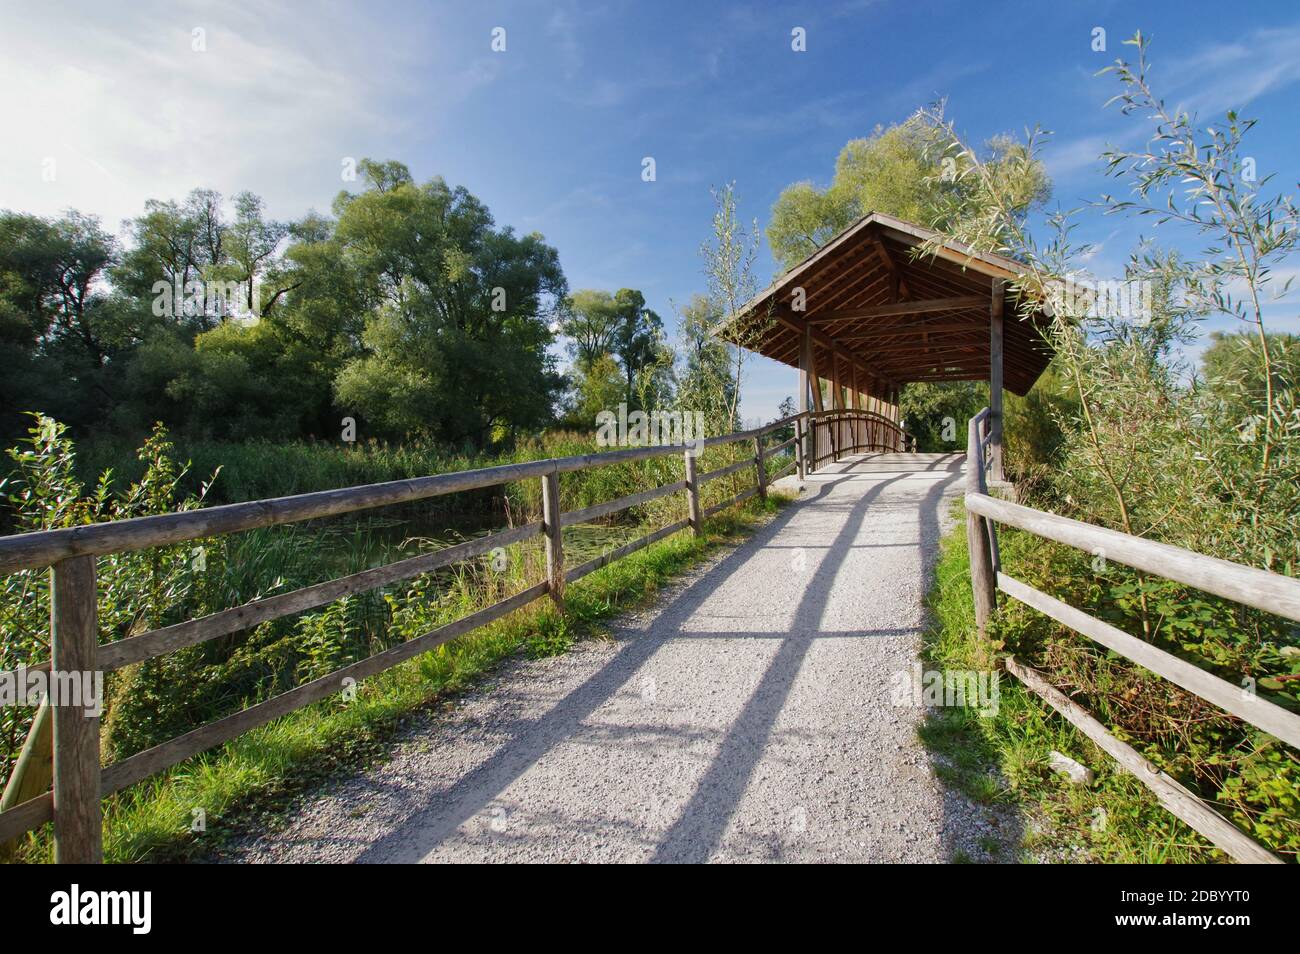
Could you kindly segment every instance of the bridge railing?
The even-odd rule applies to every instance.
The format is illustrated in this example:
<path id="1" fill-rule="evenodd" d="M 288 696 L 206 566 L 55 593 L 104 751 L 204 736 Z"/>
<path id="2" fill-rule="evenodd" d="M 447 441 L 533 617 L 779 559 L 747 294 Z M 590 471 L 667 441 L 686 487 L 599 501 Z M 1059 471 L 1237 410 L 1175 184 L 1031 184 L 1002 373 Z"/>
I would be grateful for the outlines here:
<path id="1" fill-rule="evenodd" d="M 1086 523 L 990 496 L 985 485 L 987 408 L 969 422 L 967 458 L 967 530 L 977 627 L 982 637 L 996 609 L 997 592 L 1001 592 L 1294 747 L 1300 748 L 1300 716 L 1071 606 L 1003 572 L 998 561 L 994 524 L 1001 524 L 1095 554 L 1132 568 L 1300 622 L 1300 580 Z M 1040 673 L 1010 656 L 1003 658 L 1005 668 L 1144 783 L 1165 807 L 1237 861 L 1280 864 L 1280 860 L 1117 737 L 1081 707 L 1063 695 Z"/>
<path id="2" fill-rule="evenodd" d="M 915 451 L 916 439 L 894 421 L 876 412 L 857 409 L 831 409 L 810 412 L 812 447 L 807 454 L 814 470 L 828 462 L 836 462 L 849 454 L 869 452 L 900 452 Z"/>
<path id="3" fill-rule="evenodd" d="M 390 585 L 539 536 L 545 540 L 546 579 L 497 603 L 102 768 L 97 700 L 45 699 L 37 713 L 0 804 L 0 845 L 53 820 L 56 860 L 64 863 L 102 861 L 102 798 L 289 713 L 330 696 L 549 595 L 562 611 L 565 585 L 685 528 L 699 535 L 705 518 L 757 495 L 766 497 L 768 483 L 803 465 L 801 442 L 807 415 L 799 414 L 750 430 L 705 439 L 701 445 L 650 446 L 520 463 L 187 511 L 0 537 L 0 575 L 47 567 L 51 570 L 51 660 L 26 669 L 78 675 L 84 687 L 101 674 L 330 603 L 340 598 Z M 530 479 L 541 481 L 542 519 L 455 545 L 110 642 L 98 642 L 96 557 L 194 541 L 237 532 L 351 513 Z M 686 494 L 688 516 L 576 566 L 566 568 L 562 528 L 597 519 L 679 492 Z M 682 455 L 685 479 L 567 513 L 560 506 L 559 475 L 594 467 Z M 748 470 L 755 471 L 755 486 L 705 509 L 700 491 L 708 482 Z M 723 468 L 698 474 L 696 449 L 749 442 L 753 453 Z M 764 447 L 771 434 L 793 426 L 797 436 Z M 774 471 L 770 460 L 778 454 L 794 458 Z M 0 679 L 18 679 L 18 672 L 6 672 Z"/>

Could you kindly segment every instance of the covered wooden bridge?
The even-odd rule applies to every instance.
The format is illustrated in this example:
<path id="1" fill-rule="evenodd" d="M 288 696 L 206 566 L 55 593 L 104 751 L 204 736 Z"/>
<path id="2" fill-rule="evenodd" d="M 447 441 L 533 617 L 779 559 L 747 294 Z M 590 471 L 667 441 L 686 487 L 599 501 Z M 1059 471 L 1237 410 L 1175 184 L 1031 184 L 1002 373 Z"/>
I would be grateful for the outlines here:
<path id="1" fill-rule="evenodd" d="M 989 447 L 991 479 L 1002 480 L 1002 389 L 1026 395 L 1052 357 L 1037 326 L 1047 319 L 1039 311 L 1020 316 L 1009 285 L 1025 268 L 1015 261 L 942 240 L 933 231 L 875 211 L 863 217 L 757 295 L 719 333 L 736 344 L 799 370 L 799 410 L 812 412 L 807 459 L 812 467 L 857 451 L 906 450 L 900 428 L 898 401 L 900 386 L 913 382 L 987 380 L 990 385 Z"/>

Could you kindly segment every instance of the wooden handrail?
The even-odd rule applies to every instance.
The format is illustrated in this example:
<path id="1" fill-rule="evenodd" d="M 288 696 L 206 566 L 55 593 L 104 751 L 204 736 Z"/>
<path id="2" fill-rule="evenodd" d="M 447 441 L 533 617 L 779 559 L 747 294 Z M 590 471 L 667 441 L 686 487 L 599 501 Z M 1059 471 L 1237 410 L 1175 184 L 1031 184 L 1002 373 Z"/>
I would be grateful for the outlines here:
<path id="1" fill-rule="evenodd" d="M 1280 864 L 1281 860 L 1251 839 L 1170 776 L 1161 771 L 1130 746 L 1117 738 L 1089 713 L 1058 690 L 1040 673 L 1009 656 L 1005 661 L 1006 669 L 1144 784 L 1167 809 L 1239 862 L 1247 863 Z"/>
<path id="2" fill-rule="evenodd" d="M 1296 621 L 1300 621 L 1300 580 L 1086 523 L 986 495 L 967 493 L 966 508 L 985 517 L 1057 542 L 1100 555 L 1104 558 Z"/>
<path id="3" fill-rule="evenodd" d="M 815 430 L 824 430 L 829 438 L 830 452 L 815 455 L 814 464 L 827 460 L 839 460 L 844 454 L 865 451 L 903 452 L 916 450 L 916 438 L 893 420 L 874 411 L 852 408 L 834 408 L 808 412 L 809 422 Z M 882 426 L 897 439 L 890 442 L 875 440 L 858 441 L 857 427 L 850 429 L 851 442 L 843 443 L 838 425 L 853 421 L 861 421 L 871 425 Z"/>
<path id="4" fill-rule="evenodd" d="M 214 536 L 344 514 L 545 476 L 549 473 L 566 473 L 598 466 L 633 462 L 680 454 L 682 445 L 655 445 L 496 466 L 395 481 L 113 521 L 0 537 L 0 575 L 49 565 L 74 556 L 112 554 L 181 543 Z M 759 437 L 792 423 L 800 414 L 749 430 L 704 439 L 701 446 L 709 448 Z"/>

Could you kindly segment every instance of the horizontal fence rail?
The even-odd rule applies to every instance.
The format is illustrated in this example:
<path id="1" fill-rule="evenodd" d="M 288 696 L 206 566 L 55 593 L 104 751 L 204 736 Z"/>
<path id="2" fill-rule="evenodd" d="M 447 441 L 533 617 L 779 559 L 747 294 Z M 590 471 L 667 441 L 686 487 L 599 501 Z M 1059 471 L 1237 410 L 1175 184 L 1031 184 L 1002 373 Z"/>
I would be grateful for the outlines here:
<path id="1" fill-rule="evenodd" d="M 1059 600 L 1001 571 L 997 556 L 994 524 L 1003 524 L 1205 592 L 1300 622 L 1300 580 L 1097 526 L 990 496 L 986 488 L 987 408 L 969 421 L 965 507 L 977 627 L 982 636 L 996 607 L 996 591 L 1005 594 L 1295 748 L 1300 748 L 1300 715 L 1279 706 Z M 1277 858 L 1168 776 L 1160 772 L 1075 703 L 1067 699 L 1039 673 L 1007 657 L 1006 668 L 1145 784 L 1166 808 L 1237 861 L 1248 863 L 1281 863 Z"/>
<path id="2" fill-rule="evenodd" d="M 651 446 L 534 461 L 224 506 L 0 537 L 0 575 L 50 566 L 55 577 L 52 666 L 70 662 L 79 671 L 111 671 L 333 602 L 345 596 L 381 588 L 542 535 L 546 543 L 546 579 L 491 605 L 101 769 L 97 723 L 76 706 L 53 705 L 53 759 L 20 759 L 5 794 L 39 792 L 0 811 L 0 845 L 46 822 L 55 822 L 56 861 L 101 861 L 101 798 L 428 651 L 549 595 L 562 610 L 564 586 L 688 527 L 699 535 L 704 519 L 756 496 L 765 497 L 769 483 L 805 464 L 800 436 L 809 432 L 807 412 L 745 431 L 707 438 L 698 444 Z M 108 643 L 98 643 L 94 558 L 405 503 L 529 479 L 541 480 L 543 519 L 401 560 Z M 561 529 L 606 517 L 684 491 L 690 515 L 566 570 Z M 684 457 L 685 479 L 566 513 L 560 506 L 558 475 L 595 467 L 667 457 Z M 696 475 L 696 450 L 750 441 L 754 454 L 710 473 Z M 756 485 L 704 510 L 700 503 L 704 483 L 753 469 Z M 50 721 L 39 715 L 23 750 L 47 744 Z M 790 427 L 796 435 L 765 449 L 763 440 Z M 788 453 L 792 459 L 780 467 L 771 458 Z M 51 668 L 50 661 L 29 668 Z"/>

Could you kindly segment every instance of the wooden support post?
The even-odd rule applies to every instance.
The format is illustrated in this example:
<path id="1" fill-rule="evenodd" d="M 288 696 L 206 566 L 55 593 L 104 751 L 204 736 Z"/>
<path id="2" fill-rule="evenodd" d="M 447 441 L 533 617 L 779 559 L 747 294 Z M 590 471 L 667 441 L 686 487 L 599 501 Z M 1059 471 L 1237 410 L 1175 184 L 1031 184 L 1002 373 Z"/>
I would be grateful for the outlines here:
<path id="1" fill-rule="evenodd" d="M 549 595 L 558 609 L 564 612 L 564 587 L 565 583 L 561 511 L 559 491 L 559 471 L 553 470 L 542 476 L 543 508 L 543 531 L 546 541 L 546 564 Z"/>
<path id="2" fill-rule="evenodd" d="M 987 626 L 996 608 L 996 579 L 991 557 L 988 522 L 968 508 L 966 514 L 966 528 L 975 614 L 978 634 L 982 638 L 987 636 Z M 968 434 L 966 486 L 967 492 L 983 494 L 987 492 L 983 474 L 979 431 L 976 419 L 972 419 L 968 426 Z"/>
<path id="3" fill-rule="evenodd" d="M 762 444 L 762 436 L 753 439 L 757 477 L 757 485 L 758 495 L 761 500 L 765 501 L 767 497 L 767 480 L 764 450 Z"/>
<path id="4" fill-rule="evenodd" d="M 807 379 L 807 389 L 801 393 L 811 400 L 811 408 L 806 404 L 801 410 L 822 410 L 819 380 L 816 375 L 815 358 L 810 325 L 804 324 L 801 348 L 801 372 Z M 817 451 L 817 425 L 810 417 L 805 419 L 805 453 L 806 471 L 811 472 L 816 469 L 818 456 Z"/>
<path id="5" fill-rule="evenodd" d="M 853 410 L 860 411 L 862 403 L 859 387 L 858 370 L 855 363 L 851 368 L 851 390 L 850 403 Z M 863 443 L 862 426 L 862 418 L 854 415 L 851 425 L 851 431 L 853 436 L 852 445 L 854 452 L 861 452 Z"/>
<path id="6" fill-rule="evenodd" d="M 1003 364 L 1004 360 L 1003 319 L 1004 283 L 1001 279 L 993 281 L 990 308 L 990 413 L 989 418 L 990 474 L 994 481 L 1004 481 L 1003 450 Z"/>
<path id="7" fill-rule="evenodd" d="M 831 408 L 838 411 L 843 409 L 843 395 L 839 376 L 838 357 L 832 354 L 831 363 Z M 843 421 L 842 416 L 837 416 L 832 419 L 833 423 L 831 428 L 833 452 L 833 458 L 837 463 L 841 458 L 844 446 L 843 433 Z"/>
<path id="8" fill-rule="evenodd" d="M 99 682 L 95 672 L 97 648 L 96 557 L 79 555 L 60 562 L 51 567 L 51 671 L 65 689 L 79 687 L 80 699 L 55 698 L 53 709 L 53 815 L 57 863 L 102 863 L 101 778 L 99 724 Z"/>
<path id="9" fill-rule="evenodd" d="M 688 504 L 688 521 L 694 536 L 699 537 L 702 532 L 702 514 L 697 473 L 697 463 L 696 456 L 689 448 L 684 454 L 685 466 L 685 479 Z"/>
<path id="10" fill-rule="evenodd" d="M 0 813 L 49 791 L 53 776 L 53 715 L 48 698 L 42 701 L 35 714 L 23 746 L 0 799 Z M 18 843 L 16 839 L 0 845 L 0 863 L 9 862 Z"/>
<path id="11" fill-rule="evenodd" d="M 805 430 L 807 418 L 802 416 L 795 421 L 795 454 L 798 480 L 802 483 L 806 478 L 807 469 L 805 453 Z"/>
<path id="12" fill-rule="evenodd" d="M 4 811 L 48 791 L 53 778 L 52 743 L 53 716 L 48 699 L 42 701 L 35 714 L 24 744 L 0 799 L 0 811 Z"/>

